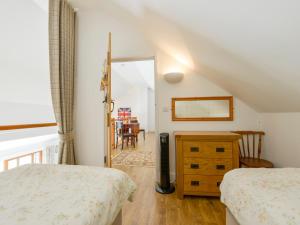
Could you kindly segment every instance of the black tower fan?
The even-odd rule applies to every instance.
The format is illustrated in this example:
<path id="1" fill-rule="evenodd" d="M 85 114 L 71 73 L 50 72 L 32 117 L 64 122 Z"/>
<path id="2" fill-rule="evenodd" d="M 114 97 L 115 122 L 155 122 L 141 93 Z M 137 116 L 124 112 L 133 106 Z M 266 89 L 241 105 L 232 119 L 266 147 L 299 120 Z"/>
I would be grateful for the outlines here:
<path id="1" fill-rule="evenodd" d="M 163 194 L 168 194 L 174 192 L 175 188 L 173 187 L 175 186 L 170 183 L 169 161 L 169 134 L 167 133 L 161 133 L 160 136 L 160 148 L 161 152 L 160 171 L 160 184 L 156 184 L 156 191 Z"/>

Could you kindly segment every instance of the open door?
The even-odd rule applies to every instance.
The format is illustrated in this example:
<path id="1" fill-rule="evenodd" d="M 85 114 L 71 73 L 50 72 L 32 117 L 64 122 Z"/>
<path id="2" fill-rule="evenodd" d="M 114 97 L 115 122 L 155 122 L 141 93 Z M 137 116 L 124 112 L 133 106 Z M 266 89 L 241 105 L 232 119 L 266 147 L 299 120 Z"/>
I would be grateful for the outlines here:
<path id="1" fill-rule="evenodd" d="M 104 93 L 104 101 L 103 99 L 104 107 L 104 126 L 105 146 L 105 155 L 104 162 L 106 166 L 107 167 L 111 167 L 111 156 L 112 142 L 111 137 L 112 139 L 111 122 L 112 103 L 111 94 L 111 42 L 111 33 L 109 33 L 108 42 L 108 46 L 107 57 L 104 63 L 103 72 L 103 76 L 101 82 L 101 89 Z"/>

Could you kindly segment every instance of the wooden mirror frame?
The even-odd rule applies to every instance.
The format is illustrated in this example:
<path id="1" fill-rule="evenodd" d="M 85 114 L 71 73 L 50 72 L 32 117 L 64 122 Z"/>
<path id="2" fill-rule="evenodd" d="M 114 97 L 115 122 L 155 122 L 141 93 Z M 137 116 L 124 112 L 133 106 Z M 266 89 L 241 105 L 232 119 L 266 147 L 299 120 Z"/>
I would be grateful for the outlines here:
<path id="1" fill-rule="evenodd" d="M 234 120 L 233 113 L 234 108 L 233 105 L 233 96 L 219 96 L 217 97 L 196 97 L 176 98 L 172 98 L 172 121 L 232 121 Z M 229 102 L 229 117 L 204 117 L 186 118 L 177 118 L 175 114 L 175 102 L 178 101 L 197 101 L 199 100 L 204 100 L 202 101 L 209 100 L 228 100 Z"/>

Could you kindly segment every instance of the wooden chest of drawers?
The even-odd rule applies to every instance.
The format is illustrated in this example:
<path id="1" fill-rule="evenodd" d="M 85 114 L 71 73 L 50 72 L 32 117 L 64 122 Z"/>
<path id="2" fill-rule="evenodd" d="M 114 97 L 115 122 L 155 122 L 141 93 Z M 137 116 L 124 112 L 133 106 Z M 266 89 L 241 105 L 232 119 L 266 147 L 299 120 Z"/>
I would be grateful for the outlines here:
<path id="1" fill-rule="evenodd" d="M 182 199 L 184 195 L 220 196 L 219 186 L 221 183 L 224 174 L 230 170 L 239 167 L 239 157 L 238 140 L 240 139 L 240 135 L 228 132 L 175 132 L 176 150 L 176 177 L 177 193 L 178 197 Z"/>

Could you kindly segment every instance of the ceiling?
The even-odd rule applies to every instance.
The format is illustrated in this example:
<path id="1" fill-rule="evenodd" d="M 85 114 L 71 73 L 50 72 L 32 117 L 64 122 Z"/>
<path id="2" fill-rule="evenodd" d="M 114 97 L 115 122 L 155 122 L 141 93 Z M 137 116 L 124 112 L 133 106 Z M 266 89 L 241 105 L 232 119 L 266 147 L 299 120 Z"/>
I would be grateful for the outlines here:
<path id="1" fill-rule="evenodd" d="M 131 89 L 135 87 L 143 87 L 148 88 L 154 90 L 154 60 L 144 60 L 142 61 L 117 62 L 112 63 L 112 89 L 114 98 L 117 98 L 121 96 L 126 93 L 128 89 Z"/>
<path id="2" fill-rule="evenodd" d="M 92 0 L 81 1 L 77 0 L 71 0 L 72 4 L 80 10 L 110 10 L 112 14 L 116 15 L 121 12 L 125 14 L 131 23 L 138 27 L 154 47 L 165 52 L 184 64 L 217 84 L 247 103 L 258 111 L 265 112 L 300 112 L 300 27 L 300 1 L 296 0 L 251 0 L 246 1 L 234 0 L 222 1 L 212 0 L 184 1 L 162 0 L 114 0 L 110 1 Z"/>

